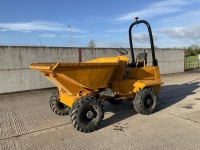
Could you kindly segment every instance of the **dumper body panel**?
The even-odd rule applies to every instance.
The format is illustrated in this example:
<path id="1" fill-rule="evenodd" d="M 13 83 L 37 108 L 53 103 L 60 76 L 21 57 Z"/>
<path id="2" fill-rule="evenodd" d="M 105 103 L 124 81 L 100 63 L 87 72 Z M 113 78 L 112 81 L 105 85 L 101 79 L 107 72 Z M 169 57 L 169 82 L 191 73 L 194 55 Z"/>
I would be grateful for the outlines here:
<path id="1" fill-rule="evenodd" d="M 130 67 L 126 67 L 126 69 L 124 73 L 124 76 L 122 80 L 115 80 L 115 78 L 112 79 L 114 79 L 111 84 L 112 90 L 116 92 L 120 95 L 119 97 L 134 98 L 136 92 L 140 89 L 142 89 L 146 87 L 151 87 L 158 93 L 160 93 L 160 86 L 164 83 L 162 82 L 161 81 L 160 76 L 159 67 L 149 66 L 144 67 L 136 68 Z"/>

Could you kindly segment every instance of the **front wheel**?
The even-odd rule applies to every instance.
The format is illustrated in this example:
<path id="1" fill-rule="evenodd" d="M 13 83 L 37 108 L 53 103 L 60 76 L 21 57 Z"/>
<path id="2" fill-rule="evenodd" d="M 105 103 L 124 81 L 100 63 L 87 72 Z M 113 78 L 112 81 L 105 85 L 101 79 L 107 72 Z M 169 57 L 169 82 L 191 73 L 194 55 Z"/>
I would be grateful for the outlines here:
<path id="1" fill-rule="evenodd" d="M 50 107 L 55 114 L 63 116 L 68 115 L 70 110 L 70 107 L 69 107 L 64 104 L 60 102 L 59 101 L 59 95 L 58 91 L 55 91 L 50 98 L 49 104 L 50 102 Z"/>
<path id="2" fill-rule="evenodd" d="M 87 97 L 82 97 L 77 100 L 78 101 L 74 103 L 71 109 L 70 118 L 74 127 L 75 128 L 79 131 L 84 132 L 92 132 L 98 128 L 101 123 L 104 116 L 104 113 L 103 106 L 100 101 L 98 101 L 95 97 L 91 96 L 85 96 Z"/>
<path id="3" fill-rule="evenodd" d="M 150 88 L 147 88 L 140 90 L 137 92 L 134 100 L 133 103 L 135 110 L 139 113 L 146 115 L 152 114 L 155 110 L 158 100 L 158 98 L 157 94 L 153 89 L 149 87 Z"/>

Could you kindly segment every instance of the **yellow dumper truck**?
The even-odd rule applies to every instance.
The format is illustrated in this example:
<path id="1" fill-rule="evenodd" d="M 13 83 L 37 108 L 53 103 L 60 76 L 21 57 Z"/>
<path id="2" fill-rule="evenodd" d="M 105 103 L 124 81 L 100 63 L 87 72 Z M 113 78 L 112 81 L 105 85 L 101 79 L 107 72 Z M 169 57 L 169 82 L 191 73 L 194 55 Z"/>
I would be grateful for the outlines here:
<path id="1" fill-rule="evenodd" d="M 86 62 L 68 63 L 35 63 L 31 64 L 30 68 L 40 71 L 43 75 L 53 83 L 58 89 L 50 98 L 50 108 L 58 115 L 69 115 L 74 128 L 82 132 L 91 132 L 97 129 L 101 123 L 104 117 L 104 113 L 102 101 L 106 100 L 113 104 L 117 104 L 125 100 L 131 100 L 136 111 L 141 114 L 148 115 L 154 112 L 158 101 L 158 96 L 162 84 L 158 64 L 155 56 L 153 38 L 150 25 L 147 21 L 136 18 L 136 21 L 130 25 L 129 32 L 129 38 L 131 54 L 131 61 L 124 55 L 128 54 L 128 51 L 124 49 L 118 49 L 120 56 L 116 57 L 100 58 L 94 59 Z M 139 53 L 135 59 L 133 48 L 132 39 L 132 29 L 134 25 L 145 24 L 147 27 L 149 34 L 152 56 L 152 65 L 147 66 L 147 53 Z"/>

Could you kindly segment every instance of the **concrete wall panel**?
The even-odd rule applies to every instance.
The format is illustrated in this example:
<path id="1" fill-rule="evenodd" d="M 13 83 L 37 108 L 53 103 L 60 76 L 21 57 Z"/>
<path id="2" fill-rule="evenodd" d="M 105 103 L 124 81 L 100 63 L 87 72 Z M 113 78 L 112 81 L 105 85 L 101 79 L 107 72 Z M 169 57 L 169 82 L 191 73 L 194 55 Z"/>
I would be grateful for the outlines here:
<path id="1" fill-rule="evenodd" d="M 24 91 L 32 89 L 37 89 L 53 87 L 55 86 L 50 82 L 43 76 L 39 73 L 39 72 L 28 69 L 21 69 L 19 70 L 1 70 L 0 73 L 0 81 L 1 85 L 0 89 L 0 93 L 6 93 L 20 91 Z"/>
<path id="2" fill-rule="evenodd" d="M 33 71 L 28 68 L 31 63 L 44 62 L 79 62 L 79 48 L 55 47 L 41 47 L 19 46 L 0 46 L 0 82 L 1 84 L 0 89 L 0 93 L 6 93 L 20 91 L 53 87 L 53 85 L 41 74 L 37 71 Z M 184 71 L 184 50 L 161 49 L 163 50 L 156 50 L 156 56 L 159 62 L 161 74 L 173 73 L 182 72 Z M 97 48 L 91 49 L 85 48 L 81 48 L 82 54 L 82 62 L 92 59 L 100 57 L 105 57 L 118 56 L 119 54 L 116 49 L 112 48 Z M 151 53 L 149 49 L 145 49 L 148 54 L 148 65 L 151 65 L 152 60 L 151 57 Z M 143 49 L 135 49 L 135 57 L 139 53 L 143 52 Z M 128 48 L 129 53 L 128 55 L 131 62 L 131 56 L 130 51 Z"/>

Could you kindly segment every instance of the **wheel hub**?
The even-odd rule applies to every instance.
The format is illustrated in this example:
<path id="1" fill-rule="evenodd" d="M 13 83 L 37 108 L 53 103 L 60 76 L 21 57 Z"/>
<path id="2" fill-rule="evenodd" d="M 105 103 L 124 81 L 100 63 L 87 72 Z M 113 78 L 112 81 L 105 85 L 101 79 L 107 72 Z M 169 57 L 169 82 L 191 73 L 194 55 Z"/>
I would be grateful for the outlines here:
<path id="1" fill-rule="evenodd" d="M 86 115 L 88 119 L 92 119 L 94 117 L 94 113 L 92 111 L 88 111 Z"/>
<path id="2" fill-rule="evenodd" d="M 152 103 L 153 102 L 152 99 L 147 99 L 147 105 L 149 105 L 149 107 Z"/>

